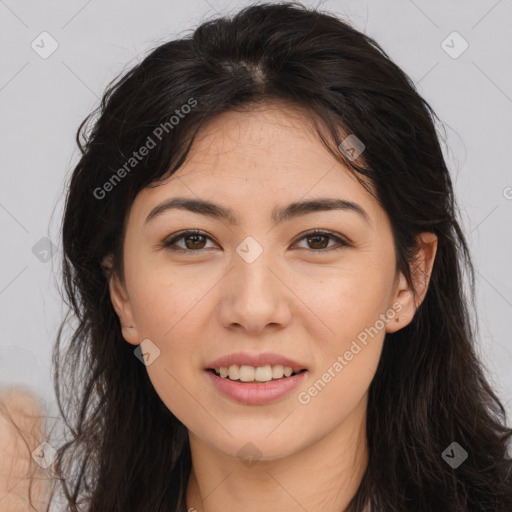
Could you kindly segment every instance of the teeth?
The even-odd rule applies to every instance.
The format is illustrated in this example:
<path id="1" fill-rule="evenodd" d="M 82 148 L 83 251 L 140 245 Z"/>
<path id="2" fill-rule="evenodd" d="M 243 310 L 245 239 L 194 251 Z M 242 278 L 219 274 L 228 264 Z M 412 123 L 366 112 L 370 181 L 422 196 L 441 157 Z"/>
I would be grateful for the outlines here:
<path id="1" fill-rule="evenodd" d="M 232 380 L 239 380 L 240 368 L 238 365 L 231 365 L 229 368 L 228 373 L 229 379 Z"/>
<path id="2" fill-rule="evenodd" d="M 290 377 L 294 372 L 293 368 L 280 365 L 268 365 L 257 367 L 246 365 L 238 365 L 234 364 L 228 367 L 215 368 L 215 372 L 223 378 L 228 378 L 235 381 L 239 380 L 243 382 L 267 382 L 273 379 L 280 379 L 284 377 Z"/>
<path id="3" fill-rule="evenodd" d="M 256 368 L 254 374 L 254 379 L 259 382 L 264 382 L 272 380 L 273 372 L 272 374 L 272 369 L 270 365 L 266 365 L 266 366 Z"/>
<path id="4" fill-rule="evenodd" d="M 255 368 L 251 366 L 243 365 L 241 367 L 240 365 L 239 379 L 243 382 L 247 382 L 254 381 L 255 373 Z"/>
<path id="5" fill-rule="evenodd" d="M 284 374 L 284 370 L 282 365 L 276 365 L 272 367 L 272 378 L 277 379 L 282 378 Z"/>

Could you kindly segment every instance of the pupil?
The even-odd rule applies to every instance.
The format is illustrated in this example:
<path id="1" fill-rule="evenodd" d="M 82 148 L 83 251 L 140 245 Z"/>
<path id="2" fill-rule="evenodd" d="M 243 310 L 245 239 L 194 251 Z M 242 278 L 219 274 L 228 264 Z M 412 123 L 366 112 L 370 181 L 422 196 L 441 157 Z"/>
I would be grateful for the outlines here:
<path id="1" fill-rule="evenodd" d="M 201 235 L 189 235 L 188 239 L 190 242 L 190 239 L 197 238 L 195 239 L 200 238 L 203 236 Z M 200 243 L 200 242 L 195 241 L 197 242 L 192 242 L 193 244 Z M 194 248 L 196 248 L 195 246 Z"/>
<path id="2" fill-rule="evenodd" d="M 320 237 L 320 239 L 324 239 L 327 238 L 323 235 L 314 235 L 309 237 L 310 243 L 312 242 L 310 241 L 315 239 L 318 240 Z M 313 245 L 315 245 L 315 243 L 321 243 L 319 242 L 313 242 Z"/>

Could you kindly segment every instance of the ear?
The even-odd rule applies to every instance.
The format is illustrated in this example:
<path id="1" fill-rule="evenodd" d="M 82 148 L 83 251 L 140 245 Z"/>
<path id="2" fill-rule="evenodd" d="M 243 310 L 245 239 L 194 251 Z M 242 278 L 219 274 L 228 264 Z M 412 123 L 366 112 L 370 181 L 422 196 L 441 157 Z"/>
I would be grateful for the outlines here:
<path id="1" fill-rule="evenodd" d="M 112 255 L 108 254 L 102 261 L 102 266 L 108 281 L 109 290 L 111 302 L 116 313 L 119 319 L 124 339 L 129 343 L 135 345 L 140 345 L 140 340 L 136 324 L 134 318 L 131 302 L 124 283 L 119 278 L 116 272 L 112 271 Z"/>
<path id="2" fill-rule="evenodd" d="M 423 301 L 428 289 L 429 284 L 438 244 L 438 238 L 434 233 L 428 232 L 422 232 L 417 237 L 417 253 L 410 266 L 411 272 L 411 276 L 416 293 L 415 295 L 412 289 L 401 271 L 392 300 L 393 308 L 397 312 L 395 317 L 388 323 L 386 331 L 390 333 L 398 331 L 410 323 L 414 316 L 416 311 Z"/>

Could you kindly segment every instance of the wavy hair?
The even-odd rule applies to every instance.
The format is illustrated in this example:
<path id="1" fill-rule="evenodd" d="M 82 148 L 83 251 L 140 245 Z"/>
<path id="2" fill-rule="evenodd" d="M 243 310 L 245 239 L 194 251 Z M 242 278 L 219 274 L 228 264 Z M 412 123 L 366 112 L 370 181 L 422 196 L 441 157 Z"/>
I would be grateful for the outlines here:
<path id="1" fill-rule="evenodd" d="M 165 406 L 153 388 L 144 366 L 134 356 L 132 346 L 125 342 L 109 296 L 108 277 L 110 270 L 123 279 L 123 245 L 126 216 L 138 192 L 173 174 L 182 165 L 201 125 L 221 113 L 265 102 L 281 102 L 309 113 L 324 146 L 369 190 L 370 186 L 391 222 L 398 268 L 411 284 L 410 264 L 416 255 L 416 235 L 426 230 L 438 235 L 438 248 L 427 294 L 409 325 L 385 338 L 379 366 L 369 388 L 367 424 L 369 463 L 360 486 L 349 507 L 350 512 L 361 512 L 366 505 L 379 512 L 510 512 L 512 508 L 512 462 L 507 451 L 512 431 L 506 425 L 505 410 L 487 380 L 475 350 L 476 330 L 471 314 L 474 307 L 474 269 L 460 224 L 449 171 L 441 151 L 434 110 L 418 93 L 411 79 L 392 61 L 378 43 L 336 16 L 296 3 L 252 4 L 233 15 L 206 21 L 187 36 L 154 47 L 142 61 L 109 84 L 98 108 L 83 121 L 75 138 L 82 154 L 69 180 L 62 227 L 64 288 L 69 311 L 59 330 L 54 351 L 55 385 L 59 406 L 70 435 L 59 448 L 56 469 L 69 512 L 185 512 L 185 494 L 192 463 L 186 428 Z M 338 148 L 346 135 L 355 134 L 365 144 L 364 163 L 351 160 Z M 470 454 L 463 464 L 454 469 L 442 459 L 442 452 L 455 440 Z M 156 143 L 144 158 L 125 165 L 150 138 Z M 62 335 L 70 316 L 77 320 L 69 337 Z M 112 269 L 102 264 L 110 255 Z M 184 114 L 176 124 L 177 109 Z"/>

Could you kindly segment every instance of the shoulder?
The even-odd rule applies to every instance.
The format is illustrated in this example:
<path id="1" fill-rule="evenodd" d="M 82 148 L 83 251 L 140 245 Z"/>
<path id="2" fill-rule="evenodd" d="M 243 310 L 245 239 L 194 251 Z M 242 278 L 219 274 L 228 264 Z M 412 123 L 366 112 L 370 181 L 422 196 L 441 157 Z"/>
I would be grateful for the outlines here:
<path id="1" fill-rule="evenodd" d="M 35 463 L 34 452 L 45 440 L 44 424 L 45 426 L 43 408 L 38 398 L 29 391 L 19 388 L 0 388 L 0 509 L 6 512 L 22 510 L 29 510 L 29 491 L 32 483 L 33 505 L 40 504 L 45 490 L 43 482 L 47 481 L 42 467 Z"/>

